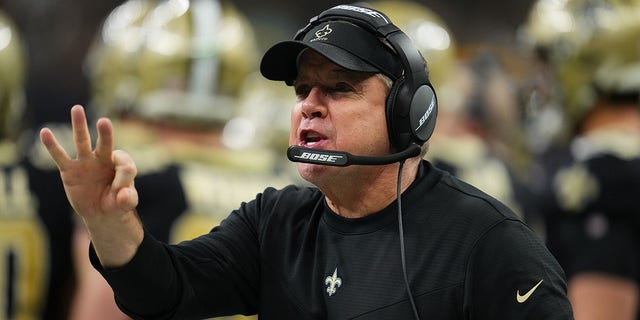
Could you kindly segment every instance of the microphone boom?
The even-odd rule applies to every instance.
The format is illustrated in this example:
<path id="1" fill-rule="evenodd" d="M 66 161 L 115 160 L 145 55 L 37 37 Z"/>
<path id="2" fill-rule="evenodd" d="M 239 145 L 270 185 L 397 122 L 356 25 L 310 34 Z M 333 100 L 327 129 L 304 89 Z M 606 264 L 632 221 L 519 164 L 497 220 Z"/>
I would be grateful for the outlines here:
<path id="1" fill-rule="evenodd" d="M 393 154 L 382 156 L 359 156 L 353 155 L 347 152 L 328 150 L 321 150 L 296 146 L 290 146 L 287 151 L 287 156 L 290 161 L 297 162 L 316 164 L 334 166 L 365 165 L 383 165 L 393 163 L 419 155 L 421 151 L 419 144 L 412 143 L 404 150 Z"/>

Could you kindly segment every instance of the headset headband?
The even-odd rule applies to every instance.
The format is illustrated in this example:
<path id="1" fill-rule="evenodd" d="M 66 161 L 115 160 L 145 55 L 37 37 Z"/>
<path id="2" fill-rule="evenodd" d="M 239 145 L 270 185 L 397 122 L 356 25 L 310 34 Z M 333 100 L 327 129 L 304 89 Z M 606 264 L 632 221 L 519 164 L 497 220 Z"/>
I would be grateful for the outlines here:
<path id="1" fill-rule="evenodd" d="M 309 30 L 323 22 L 334 20 L 341 20 L 350 22 L 370 31 L 380 37 L 386 39 L 400 58 L 404 71 L 404 81 L 410 86 L 423 83 L 429 83 L 423 58 L 408 36 L 392 23 L 388 17 L 383 13 L 372 9 L 349 5 L 339 5 L 329 9 L 310 19 L 309 24 L 297 32 L 295 39 L 299 41 Z"/>

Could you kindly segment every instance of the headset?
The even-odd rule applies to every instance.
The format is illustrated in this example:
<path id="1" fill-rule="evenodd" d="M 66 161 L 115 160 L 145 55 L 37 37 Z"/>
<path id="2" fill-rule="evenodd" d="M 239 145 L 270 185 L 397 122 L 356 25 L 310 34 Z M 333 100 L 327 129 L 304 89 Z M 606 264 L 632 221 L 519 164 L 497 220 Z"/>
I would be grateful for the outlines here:
<path id="1" fill-rule="evenodd" d="M 351 5 L 340 5 L 329 9 L 310 19 L 309 24 L 296 33 L 294 40 L 302 40 L 309 31 L 320 24 L 330 21 L 344 21 L 349 22 L 383 39 L 392 47 L 399 58 L 404 71 L 402 76 L 395 80 L 389 92 L 386 102 L 386 119 L 389 136 L 391 142 L 398 152 L 394 154 L 380 157 L 370 156 L 354 156 L 345 152 L 335 151 L 328 152 L 294 146 L 287 151 L 290 161 L 339 166 L 345 166 L 353 164 L 376 165 L 392 163 L 415 156 L 420 153 L 420 148 L 431 136 L 435 128 L 437 113 L 437 98 L 429 77 L 423 57 L 407 35 L 394 25 L 386 15 L 380 12 L 369 8 Z M 325 159 L 335 160 L 337 155 L 341 161 L 326 161 Z"/>

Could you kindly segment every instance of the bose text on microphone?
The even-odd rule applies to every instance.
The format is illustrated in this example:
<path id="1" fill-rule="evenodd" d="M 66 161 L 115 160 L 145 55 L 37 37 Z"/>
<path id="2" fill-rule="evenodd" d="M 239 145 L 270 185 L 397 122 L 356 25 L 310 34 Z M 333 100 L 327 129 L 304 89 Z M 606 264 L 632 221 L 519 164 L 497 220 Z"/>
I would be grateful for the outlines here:
<path id="1" fill-rule="evenodd" d="M 400 152 L 383 156 L 359 156 L 353 155 L 347 152 L 328 150 L 321 150 L 296 146 L 290 146 L 287 151 L 287 156 L 290 161 L 297 162 L 316 164 L 334 166 L 365 165 L 382 165 L 394 163 L 409 158 L 419 155 L 421 151 L 420 145 L 414 143 L 409 145 L 406 149 Z"/>

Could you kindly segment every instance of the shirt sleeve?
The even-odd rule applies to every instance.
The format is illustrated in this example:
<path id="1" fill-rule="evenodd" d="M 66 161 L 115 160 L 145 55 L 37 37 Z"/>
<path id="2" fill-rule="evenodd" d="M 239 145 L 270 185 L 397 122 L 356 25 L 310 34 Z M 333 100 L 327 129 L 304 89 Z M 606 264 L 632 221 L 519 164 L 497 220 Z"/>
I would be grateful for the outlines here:
<path id="1" fill-rule="evenodd" d="M 161 319 L 158 315 L 169 310 L 179 299 L 180 288 L 175 271 L 168 267 L 172 264 L 171 257 L 165 250 L 164 245 L 156 240 L 146 231 L 142 242 L 135 255 L 129 263 L 119 268 L 103 269 L 92 244 L 89 249 L 89 258 L 94 267 L 107 281 L 113 290 L 119 308 L 134 319 L 141 319 L 145 317 L 151 317 Z M 162 291 L 166 294 L 158 294 Z M 164 279 L 158 282 L 157 279 Z"/>
<path id="2" fill-rule="evenodd" d="M 134 319 L 199 319 L 217 316 L 236 314 L 252 314 L 256 312 L 258 291 L 259 267 L 258 233 L 256 229 L 257 206 L 258 200 L 243 205 L 209 233 L 189 241 L 174 245 L 169 245 L 156 240 L 145 229 L 145 235 L 142 243 L 132 260 L 124 266 L 116 269 L 103 269 L 92 247 L 90 251 L 90 258 L 94 267 L 102 274 L 114 291 L 116 301 L 120 309 Z"/>
<path id="3" fill-rule="evenodd" d="M 566 282 L 564 272 L 538 236 L 520 221 L 505 220 L 493 227 L 479 240 L 470 258 L 465 282 L 464 305 L 466 319 L 573 319 L 571 306 L 566 294 Z"/>

